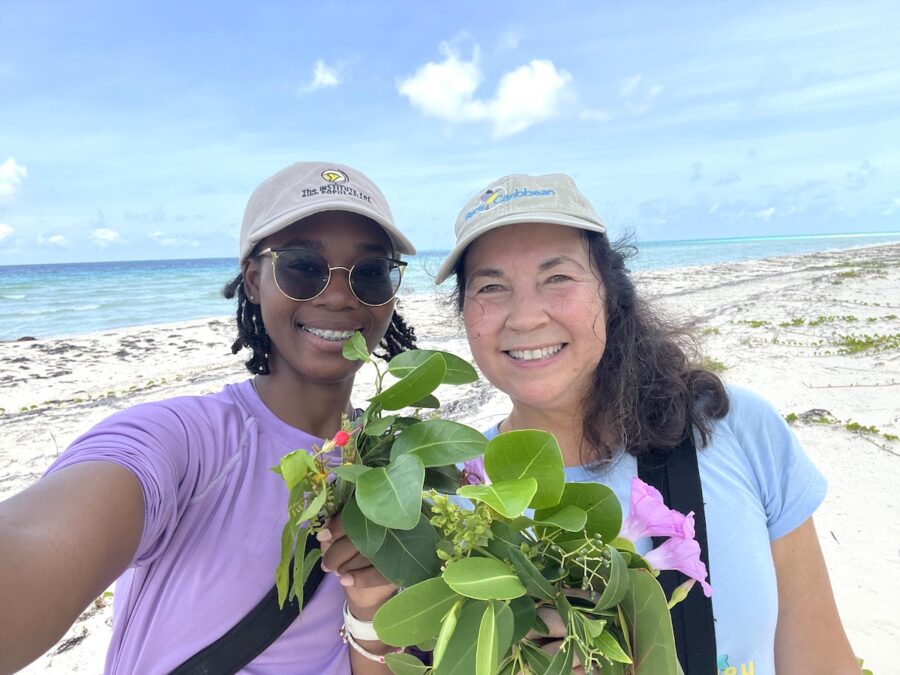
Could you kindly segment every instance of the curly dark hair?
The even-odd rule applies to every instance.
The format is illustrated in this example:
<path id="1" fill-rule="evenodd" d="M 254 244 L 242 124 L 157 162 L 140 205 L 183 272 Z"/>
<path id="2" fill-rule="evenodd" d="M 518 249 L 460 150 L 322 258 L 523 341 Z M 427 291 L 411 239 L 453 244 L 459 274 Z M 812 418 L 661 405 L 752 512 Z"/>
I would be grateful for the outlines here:
<path id="1" fill-rule="evenodd" d="M 239 274 L 226 284 L 222 292 L 226 299 L 237 298 L 236 322 L 239 334 L 231 347 L 232 353 L 236 354 L 244 347 L 251 349 L 251 356 L 244 364 L 251 374 L 269 375 L 270 371 L 269 366 L 269 356 L 272 350 L 272 345 L 264 325 L 260 305 L 249 302 L 246 294 L 243 273 Z M 387 332 L 378 345 L 386 351 L 381 353 L 375 352 L 375 356 L 388 361 L 401 352 L 416 348 L 416 337 L 414 329 L 408 325 L 398 312 L 394 311 Z"/>
<path id="2" fill-rule="evenodd" d="M 587 464 L 603 462 L 611 457 L 615 448 L 620 446 L 634 456 L 678 446 L 694 428 L 699 435 L 702 447 L 708 444 L 712 431 L 712 421 L 728 414 L 729 402 L 723 383 L 717 375 L 696 366 L 697 354 L 688 331 L 666 319 L 638 295 L 626 263 L 638 251 L 625 239 L 612 245 L 605 234 L 581 230 L 592 265 L 602 281 L 606 313 L 606 346 L 602 357 L 594 372 L 590 389 L 583 402 L 583 454 Z M 458 312 L 462 312 L 465 299 L 464 253 L 457 262 L 454 298 Z"/>

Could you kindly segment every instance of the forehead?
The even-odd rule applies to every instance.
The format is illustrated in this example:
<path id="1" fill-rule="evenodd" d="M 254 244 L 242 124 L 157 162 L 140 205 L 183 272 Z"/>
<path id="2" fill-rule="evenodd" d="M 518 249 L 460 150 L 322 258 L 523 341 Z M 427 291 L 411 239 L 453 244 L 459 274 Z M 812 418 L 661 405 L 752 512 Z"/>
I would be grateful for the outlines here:
<path id="1" fill-rule="evenodd" d="M 465 270 L 467 276 L 480 267 L 505 268 L 511 266 L 519 266 L 527 262 L 540 264 L 543 260 L 558 257 L 570 258 L 587 265 L 589 261 L 588 250 L 581 229 L 566 226 L 541 223 L 527 223 L 510 225 L 495 229 L 481 236 L 466 249 Z"/>
<path id="2" fill-rule="evenodd" d="M 382 227 L 370 219 L 362 215 L 343 211 L 328 211 L 312 215 L 288 226 L 263 240 L 259 248 L 297 245 L 315 249 L 326 249 L 335 245 L 349 245 L 362 250 L 370 250 L 382 253 L 391 251 L 390 240 Z"/>

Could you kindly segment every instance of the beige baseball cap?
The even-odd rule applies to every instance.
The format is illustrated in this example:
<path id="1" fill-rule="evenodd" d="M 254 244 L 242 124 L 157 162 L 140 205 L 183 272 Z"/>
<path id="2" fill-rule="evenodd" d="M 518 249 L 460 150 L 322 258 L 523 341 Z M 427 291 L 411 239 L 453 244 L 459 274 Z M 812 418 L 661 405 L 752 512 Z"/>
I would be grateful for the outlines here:
<path id="1" fill-rule="evenodd" d="M 494 229 L 508 225 L 523 223 L 542 223 L 563 225 L 601 233 L 607 231 L 604 224 L 589 202 L 577 188 L 573 179 L 566 174 L 551 174 L 539 176 L 512 174 L 494 181 L 484 190 L 472 197 L 461 211 L 455 223 L 456 244 L 438 272 L 435 283 L 440 284 L 453 273 L 458 260 L 468 246 L 477 238 Z"/>
<path id="2" fill-rule="evenodd" d="M 390 238 L 396 253 L 411 255 L 415 254 L 415 247 L 397 228 L 386 199 L 377 186 L 360 171 L 341 164 L 321 162 L 298 162 L 283 169 L 259 185 L 252 194 L 246 206 L 242 223 L 239 245 L 240 263 L 245 260 L 259 241 L 304 218 L 324 211 L 346 211 L 366 216 L 379 224 Z"/>

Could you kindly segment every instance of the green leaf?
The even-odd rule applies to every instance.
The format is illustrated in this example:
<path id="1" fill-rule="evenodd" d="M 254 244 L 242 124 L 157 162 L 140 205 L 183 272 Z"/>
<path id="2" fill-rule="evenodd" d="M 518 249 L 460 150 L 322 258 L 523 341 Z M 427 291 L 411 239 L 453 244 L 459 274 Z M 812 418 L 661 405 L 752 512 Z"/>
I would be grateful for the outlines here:
<path id="1" fill-rule="evenodd" d="M 387 533 L 387 528 L 377 524 L 365 517 L 359 508 L 355 494 L 349 498 L 341 512 L 341 521 L 348 537 L 362 555 L 371 559 L 382 547 Z"/>
<path id="2" fill-rule="evenodd" d="M 479 629 L 476 652 L 476 664 L 475 675 L 495 675 L 499 664 L 499 649 L 496 623 L 493 603 L 489 603 L 482 616 Z"/>
<path id="3" fill-rule="evenodd" d="M 525 594 L 526 589 L 508 564 L 491 558 L 469 557 L 449 563 L 444 570 L 443 577 L 447 584 L 458 593 L 467 597 L 485 600 L 496 599 L 500 600 L 516 598 Z"/>
<path id="4" fill-rule="evenodd" d="M 342 350 L 344 358 L 351 361 L 370 361 L 369 351 L 366 343 L 360 332 L 356 331 L 349 340 L 344 343 Z"/>
<path id="5" fill-rule="evenodd" d="M 435 668 L 435 675 L 472 675 L 476 669 L 476 652 L 482 617 L 487 607 L 487 602 L 470 601 L 465 604 L 460 614 L 456 629 L 449 641 L 441 662 L 440 666 Z"/>
<path id="6" fill-rule="evenodd" d="M 480 456 L 487 444 L 487 440 L 482 433 L 468 426 L 447 420 L 427 420 L 406 429 L 398 435 L 393 444 L 391 451 L 392 459 L 404 454 L 413 454 L 419 457 L 426 467 L 440 466 L 459 463 Z"/>
<path id="7" fill-rule="evenodd" d="M 448 352 L 416 349 L 403 352 L 391 359 L 387 371 L 398 377 L 405 377 L 410 371 L 435 354 L 439 354 L 445 361 L 447 367 L 442 383 L 457 385 L 475 382 L 478 378 L 477 372 L 469 363 L 459 357 Z"/>
<path id="8" fill-rule="evenodd" d="M 514 518 L 522 514 L 528 506 L 537 490 L 537 482 L 533 477 L 515 480 L 506 480 L 486 485 L 471 485 L 460 487 L 457 492 L 460 496 L 485 503 L 500 514 L 508 518 Z"/>
<path id="9" fill-rule="evenodd" d="M 312 519 L 319 514 L 323 507 L 328 495 L 327 490 L 322 489 L 322 491 L 313 498 L 303 510 L 297 518 L 296 522 L 298 524 Z"/>
<path id="10" fill-rule="evenodd" d="M 408 587 L 387 601 L 375 614 L 374 625 L 380 639 L 387 644 L 398 647 L 412 645 L 439 635 L 443 618 L 460 598 L 439 576 Z"/>
<path id="11" fill-rule="evenodd" d="M 377 524 L 390 528 L 405 530 L 412 529 L 418 523 L 422 505 L 422 491 L 424 480 L 424 466 L 417 456 L 406 454 L 396 458 L 386 467 L 375 468 L 359 476 L 357 483 L 357 502 L 363 514 Z"/>
<path id="12" fill-rule="evenodd" d="M 390 426 L 394 423 L 397 418 L 394 416 L 389 415 L 371 422 L 370 422 L 363 427 L 363 433 L 368 436 L 379 436 L 386 432 Z"/>
<path id="13" fill-rule="evenodd" d="M 517 642 L 523 638 L 534 625 L 537 616 L 535 603 L 533 599 L 527 595 L 525 595 L 510 601 L 509 608 L 513 615 L 513 630 L 510 638 L 510 642 Z"/>
<path id="14" fill-rule="evenodd" d="M 609 543 L 617 536 L 621 528 L 622 520 L 622 512 L 620 503 L 614 492 L 608 487 L 599 483 L 566 483 L 560 503 L 579 507 L 587 513 L 587 518 L 584 528 L 589 536 L 599 534 L 604 542 Z"/>
<path id="15" fill-rule="evenodd" d="M 434 395 L 430 394 L 420 400 L 412 403 L 410 407 L 436 409 L 440 408 L 440 402 Z"/>
<path id="16" fill-rule="evenodd" d="M 606 581 L 606 585 L 594 608 L 595 611 L 601 611 L 613 607 L 621 602 L 629 588 L 630 582 L 626 563 L 620 552 L 614 546 L 606 545 L 610 556 L 610 562 L 609 575 Z"/>
<path id="17" fill-rule="evenodd" d="M 379 551 L 369 558 L 378 571 L 394 584 L 403 587 L 407 587 L 430 578 L 440 575 L 441 562 L 436 553 L 438 538 L 436 531 L 423 513 L 416 527 L 411 530 L 387 530 L 384 543 Z"/>
<path id="18" fill-rule="evenodd" d="M 499 520 L 494 520 L 491 524 L 491 528 L 493 535 L 488 544 L 488 551 L 492 554 L 499 558 L 505 559 L 509 558 L 508 552 L 510 548 L 516 549 L 520 549 L 521 545 L 527 542 L 526 538 L 521 534 L 521 530 L 526 528 L 522 527 L 511 526 Z"/>
<path id="19" fill-rule="evenodd" d="M 492 482 L 533 477 L 537 482 L 538 488 L 530 504 L 532 508 L 549 508 L 558 504 L 563 493 L 565 482 L 562 457 L 555 436 L 546 432 L 531 430 L 519 430 L 499 434 L 488 442 L 484 455 L 485 470 Z"/>
<path id="20" fill-rule="evenodd" d="M 447 645 L 455 630 L 460 612 L 467 599 L 463 597 L 459 597 L 442 620 L 441 626 L 433 652 L 433 666 L 437 668 L 445 652 Z"/>
<path id="21" fill-rule="evenodd" d="M 609 659 L 620 663 L 631 664 L 632 660 L 624 650 L 614 636 L 608 631 L 604 631 L 595 638 L 594 643 L 597 648 Z"/>
<path id="22" fill-rule="evenodd" d="M 386 410 L 397 410 L 409 406 L 430 394 L 439 386 L 446 372 L 446 363 L 440 354 L 435 353 L 409 372 L 403 378 L 369 400 L 374 403 L 378 403 Z"/>
<path id="23" fill-rule="evenodd" d="M 536 646 L 532 644 L 525 644 L 523 647 L 523 656 L 526 662 L 532 671 L 536 673 L 545 673 L 551 662 L 551 658 L 549 654 Z"/>
<path id="24" fill-rule="evenodd" d="M 279 607 L 283 608 L 284 604 L 287 599 L 289 591 L 289 571 L 297 537 L 298 531 L 297 526 L 293 524 L 289 518 L 282 531 L 281 542 L 281 557 L 275 573 L 276 585 L 278 596 Z M 305 537 L 309 530 L 303 530 L 303 545 L 305 549 Z"/>
<path id="25" fill-rule="evenodd" d="M 304 479 L 309 470 L 306 457 L 309 453 L 305 450 L 297 450 L 287 454 L 282 457 L 278 466 L 272 469 L 281 475 L 288 489 L 291 490 Z"/>
<path id="26" fill-rule="evenodd" d="M 553 600 L 556 595 L 556 591 L 533 563 L 518 549 L 510 548 L 508 552 L 509 558 L 513 564 L 520 580 L 522 581 L 527 589 L 529 594 L 538 598 L 545 600 Z"/>
<path id="27" fill-rule="evenodd" d="M 664 592 L 654 576 L 646 570 L 629 570 L 629 588 L 620 606 L 626 622 L 633 661 L 635 675 L 677 675 L 678 667 L 671 620 Z"/>
<path id="28" fill-rule="evenodd" d="M 588 635 L 592 638 L 598 637 L 604 630 L 608 621 L 604 619 L 592 619 L 584 616 L 582 620 Z"/>
<path id="29" fill-rule="evenodd" d="M 385 662 L 394 675 L 423 675 L 429 671 L 429 666 L 427 666 L 414 656 L 406 653 L 390 653 L 385 655 Z"/>
<path id="30" fill-rule="evenodd" d="M 545 525 L 550 525 L 557 528 L 571 532 L 576 532 L 580 533 L 584 528 L 587 518 L 587 513 L 582 509 L 576 506 L 570 505 L 565 505 L 560 508 L 556 508 L 536 510 L 533 518 L 536 524 Z"/>
<path id="31" fill-rule="evenodd" d="M 361 475 L 371 470 L 373 468 L 371 467 L 359 464 L 344 464 L 332 468 L 333 473 L 344 480 L 352 483 L 356 483 Z"/>
<path id="32" fill-rule="evenodd" d="M 431 489 L 447 494 L 455 494 L 460 485 L 460 471 L 453 465 L 448 465 L 441 467 L 427 467 L 425 473 L 425 480 L 424 487 L 426 490 Z"/>
<path id="33" fill-rule="evenodd" d="M 513 642 L 513 634 L 515 626 L 515 617 L 508 601 L 491 601 L 494 609 L 499 649 L 499 657 L 501 658 L 507 653 Z"/>
<path id="34" fill-rule="evenodd" d="M 567 675 L 571 673 L 574 653 L 570 642 L 565 642 L 552 658 L 548 667 L 543 675 Z"/>

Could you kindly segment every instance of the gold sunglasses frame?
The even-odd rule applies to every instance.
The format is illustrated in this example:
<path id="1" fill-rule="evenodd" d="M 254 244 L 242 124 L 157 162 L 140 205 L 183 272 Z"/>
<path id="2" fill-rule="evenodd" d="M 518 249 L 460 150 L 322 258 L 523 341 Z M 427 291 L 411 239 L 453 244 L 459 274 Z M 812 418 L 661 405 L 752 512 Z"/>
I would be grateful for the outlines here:
<path id="1" fill-rule="evenodd" d="M 306 302 L 316 299 L 326 291 L 332 279 L 332 271 L 337 270 L 345 270 L 348 274 L 348 286 L 352 294 L 361 304 L 371 307 L 378 307 L 386 305 L 396 298 L 399 292 L 408 262 L 391 258 L 387 256 L 369 256 L 363 259 L 378 258 L 389 260 L 398 266 L 400 273 L 400 278 L 397 288 L 389 299 L 382 303 L 374 304 L 363 301 L 357 294 L 353 287 L 351 279 L 352 272 L 358 263 L 356 263 L 349 268 L 342 266 L 331 266 L 326 258 L 315 251 L 298 247 L 269 247 L 257 253 L 255 257 L 270 256 L 272 264 L 272 273 L 276 286 L 283 296 L 295 302 Z M 295 298 L 290 295 L 280 286 L 276 270 L 276 263 L 279 253 L 289 250 L 306 250 L 322 257 L 328 270 L 328 277 L 321 291 L 314 296 L 304 299 Z"/>

